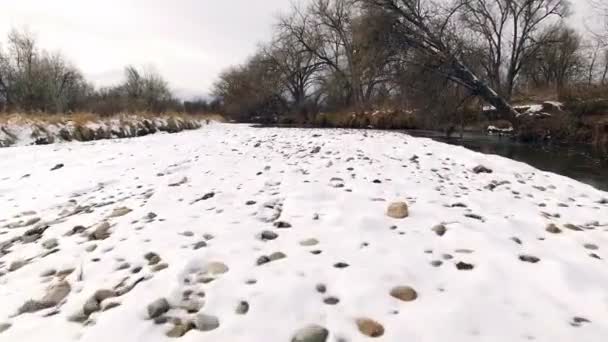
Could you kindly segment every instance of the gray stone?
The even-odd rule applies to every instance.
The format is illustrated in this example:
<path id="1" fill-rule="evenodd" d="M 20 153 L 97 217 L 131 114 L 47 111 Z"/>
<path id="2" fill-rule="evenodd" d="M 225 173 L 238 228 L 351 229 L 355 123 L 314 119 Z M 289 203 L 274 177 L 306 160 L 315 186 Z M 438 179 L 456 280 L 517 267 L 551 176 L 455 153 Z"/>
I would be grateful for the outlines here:
<path id="1" fill-rule="evenodd" d="M 153 319 L 158 317 L 169 311 L 170 307 L 169 303 L 164 297 L 153 302 L 148 305 L 147 310 L 149 318 Z"/>
<path id="2" fill-rule="evenodd" d="M 238 305 L 237 306 L 236 311 L 235 309 L 236 314 L 242 315 L 246 314 L 249 310 L 249 306 L 248 302 L 244 301 L 240 301 Z"/>
<path id="3" fill-rule="evenodd" d="M 12 324 L 8 323 L 0 323 L 0 333 L 2 333 L 10 328 L 11 328 Z"/>
<path id="4" fill-rule="evenodd" d="M 329 331 L 325 328 L 321 326 L 317 325 L 309 325 L 297 331 L 291 340 L 291 342 L 326 342 L 329 335 Z"/>
<path id="5" fill-rule="evenodd" d="M 101 310 L 101 308 L 100 304 L 96 299 L 94 296 L 87 300 L 83 306 L 83 311 L 84 315 L 88 317 L 89 316 L 93 313 Z"/>
<path id="6" fill-rule="evenodd" d="M 281 252 L 275 252 L 268 256 L 268 257 L 270 261 L 274 261 L 282 259 L 287 257 L 287 255 Z"/>
<path id="7" fill-rule="evenodd" d="M 194 324 L 197 330 L 204 331 L 210 331 L 215 329 L 219 327 L 220 323 L 218 318 L 216 316 L 204 314 L 200 313 L 202 314 L 199 314 L 195 317 Z"/>
<path id="8" fill-rule="evenodd" d="M 260 238 L 265 241 L 272 240 L 276 240 L 274 239 L 278 238 L 278 234 L 275 233 L 271 231 L 264 231 L 260 234 Z"/>
<path id="9" fill-rule="evenodd" d="M 318 244 L 320 242 L 316 239 L 314 238 L 310 238 L 305 240 L 299 242 L 299 244 L 302 246 L 314 246 Z"/>
<path id="10" fill-rule="evenodd" d="M 116 291 L 105 289 L 99 289 L 101 290 L 97 290 L 94 295 L 95 300 L 99 302 L 103 302 L 106 299 L 115 297 L 118 295 L 114 292 Z"/>
<path id="11" fill-rule="evenodd" d="M 107 239 L 110 235 L 111 234 L 109 230 L 110 230 L 111 226 L 110 225 L 107 221 L 104 221 L 97 226 L 93 232 L 89 237 L 92 240 L 102 240 Z"/>
<path id="12" fill-rule="evenodd" d="M 436 233 L 438 236 L 442 236 L 446 234 L 447 229 L 444 224 L 440 224 L 432 228 L 432 231 Z"/>
<path id="13" fill-rule="evenodd" d="M 52 249 L 58 246 L 59 244 L 57 239 L 56 238 L 52 238 L 43 242 L 42 245 L 45 249 Z"/>

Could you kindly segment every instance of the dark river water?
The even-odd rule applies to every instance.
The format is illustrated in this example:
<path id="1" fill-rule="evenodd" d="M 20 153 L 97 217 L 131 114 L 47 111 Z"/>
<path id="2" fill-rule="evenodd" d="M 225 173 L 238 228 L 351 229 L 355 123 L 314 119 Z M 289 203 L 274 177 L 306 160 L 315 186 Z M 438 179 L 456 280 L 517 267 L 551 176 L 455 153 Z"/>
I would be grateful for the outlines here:
<path id="1" fill-rule="evenodd" d="M 601 151 L 586 145 L 536 144 L 515 142 L 506 137 L 490 136 L 482 134 L 465 133 L 463 139 L 459 137 L 447 138 L 440 132 L 428 131 L 407 131 L 406 133 L 414 136 L 431 138 L 438 141 L 455 145 L 459 145 L 478 152 L 498 155 L 525 163 L 542 170 L 551 172 L 566 176 L 591 185 L 598 189 L 608 191 L 608 151 Z"/>

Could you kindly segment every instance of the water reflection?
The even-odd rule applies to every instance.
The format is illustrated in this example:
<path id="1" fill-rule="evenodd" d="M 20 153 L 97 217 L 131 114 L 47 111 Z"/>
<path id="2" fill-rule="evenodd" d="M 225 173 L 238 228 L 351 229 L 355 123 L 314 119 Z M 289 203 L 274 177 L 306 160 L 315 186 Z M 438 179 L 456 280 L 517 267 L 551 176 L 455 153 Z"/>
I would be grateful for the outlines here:
<path id="1" fill-rule="evenodd" d="M 490 136 L 480 134 L 466 133 L 462 140 L 458 137 L 447 138 L 438 132 L 428 131 L 407 131 L 408 134 L 421 137 L 428 137 L 438 141 L 445 142 L 450 144 L 463 146 L 472 150 L 488 154 L 495 154 L 529 164 L 539 169 L 560 174 L 591 185 L 602 190 L 608 191 L 608 153 L 593 148 L 587 145 L 536 144 L 531 144 L 515 142 L 506 137 Z"/>

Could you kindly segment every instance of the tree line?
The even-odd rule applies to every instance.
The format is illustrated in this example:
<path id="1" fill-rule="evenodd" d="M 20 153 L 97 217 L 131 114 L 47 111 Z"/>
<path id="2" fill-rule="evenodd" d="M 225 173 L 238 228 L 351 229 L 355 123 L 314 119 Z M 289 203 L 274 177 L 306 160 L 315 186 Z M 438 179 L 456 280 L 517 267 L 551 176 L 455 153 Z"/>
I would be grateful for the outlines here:
<path id="1" fill-rule="evenodd" d="M 608 89 L 608 52 L 603 35 L 590 33 L 568 26 L 565 19 L 573 13 L 569 0 L 312 0 L 305 4 L 296 4 L 276 21 L 271 39 L 262 43 L 254 54 L 244 63 L 225 70 L 214 85 L 213 93 L 221 103 L 224 113 L 242 121 L 275 122 L 279 120 L 311 121 L 321 112 L 344 111 L 362 112 L 380 108 L 399 108 L 403 110 L 451 115 L 467 105 L 484 103 L 492 106 L 509 118 L 517 114 L 510 103 L 523 94 L 546 91 L 565 97 L 573 89 L 583 87 Z"/>
<path id="2" fill-rule="evenodd" d="M 8 35 L 6 47 L 0 46 L 0 113 L 7 112 L 33 113 L 37 112 L 52 113 L 86 112 L 104 115 L 110 115 L 119 113 L 144 111 L 154 113 L 161 113 L 169 111 L 184 111 L 190 113 L 204 113 L 217 109 L 217 103 L 200 100 L 182 102 L 175 97 L 166 81 L 158 72 L 151 68 L 139 68 L 132 66 L 125 66 L 123 81 L 115 86 L 96 88 L 84 77 L 82 72 L 59 53 L 52 53 L 40 48 L 32 34 L 26 31 L 12 30 Z"/>

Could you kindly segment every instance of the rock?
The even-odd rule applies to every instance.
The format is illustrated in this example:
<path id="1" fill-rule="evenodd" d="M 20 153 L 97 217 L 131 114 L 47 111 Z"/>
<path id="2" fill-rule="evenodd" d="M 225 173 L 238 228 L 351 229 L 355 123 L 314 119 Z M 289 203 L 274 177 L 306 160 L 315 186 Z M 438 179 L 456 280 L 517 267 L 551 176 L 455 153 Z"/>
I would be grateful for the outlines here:
<path id="1" fill-rule="evenodd" d="M 182 234 L 183 236 L 190 237 L 194 236 L 194 233 L 191 231 L 184 231 Z"/>
<path id="2" fill-rule="evenodd" d="M 512 237 L 511 240 L 520 245 L 522 244 L 521 238 L 520 240 L 518 237 Z"/>
<path id="3" fill-rule="evenodd" d="M 387 216 L 397 219 L 401 219 L 405 218 L 409 216 L 409 212 L 408 205 L 404 202 L 395 202 L 390 204 L 387 210 Z"/>
<path id="4" fill-rule="evenodd" d="M 349 267 L 349 264 L 343 262 L 339 262 L 333 265 L 335 266 L 333 267 L 341 269 Z"/>
<path id="5" fill-rule="evenodd" d="M 197 330 L 204 331 L 210 331 L 215 329 L 219 327 L 219 324 L 220 326 L 219 320 L 216 316 L 204 314 L 198 314 L 195 318 L 194 322 L 194 326 L 195 326 Z"/>
<path id="6" fill-rule="evenodd" d="M 493 170 L 490 169 L 482 165 L 479 165 L 474 168 L 473 167 L 473 172 L 477 174 L 484 173 L 493 173 Z"/>
<path id="7" fill-rule="evenodd" d="M 64 164 L 61 163 L 57 164 L 49 170 L 52 171 L 58 170 L 64 167 Z"/>
<path id="8" fill-rule="evenodd" d="M 275 233 L 271 231 L 263 231 L 260 235 L 261 240 L 267 241 L 274 240 L 277 238 L 278 238 L 278 234 Z"/>
<path id="9" fill-rule="evenodd" d="M 558 234 L 562 232 L 555 224 L 551 223 L 546 227 L 546 231 L 553 234 Z"/>
<path id="10" fill-rule="evenodd" d="M 97 247 L 97 245 L 96 244 L 92 244 L 88 246 L 85 249 L 86 252 L 93 252 Z"/>
<path id="11" fill-rule="evenodd" d="M 49 308 L 56 306 L 51 303 L 33 300 L 29 300 L 24 303 L 18 310 L 18 314 L 31 313 L 32 313 Z"/>
<path id="12" fill-rule="evenodd" d="M 416 300 L 418 296 L 417 292 L 411 287 L 409 286 L 399 286 L 392 289 L 391 288 L 390 295 L 393 297 L 402 301 L 408 302 Z"/>
<path id="13" fill-rule="evenodd" d="M 157 254 L 153 252 L 149 252 L 144 255 L 144 257 L 148 262 L 149 265 L 154 265 L 158 264 L 161 260 L 160 256 Z"/>
<path id="14" fill-rule="evenodd" d="M 436 233 L 438 236 L 442 236 L 446 234 L 447 228 L 442 224 L 440 224 L 432 228 L 432 231 Z"/>
<path id="15" fill-rule="evenodd" d="M 597 250 L 600 248 L 597 245 L 589 243 L 585 243 L 587 244 L 584 244 L 584 248 L 591 250 Z"/>
<path id="16" fill-rule="evenodd" d="M 153 272 L 158 272 L 165 269 L 169 267 L 170 266 L 166 263 L 161 263 L 154 266 L 152 269 Z"/>
<path id="17" fill-rule="evenodd" d="M 66 281 L 62 281 L 55 285 L 50 287 L 44 297 L 43 296 L 42 302 L 52 303 L 54 306 L 58 304 L 65 298 L 70 294 L 71 288 L 70 284 Z"/>
<path id="18" fill-rule="evenodd" d="M 71 236 L 77 234 L 79 234 L 85 231 L 86 231 L 86 227 L 85 227 L 81 225 L 76 225 L 78 226 L 75 226 L 68 232 L 64 235 Z"/>
<path id="19" fill-rule="evenodd" d="M 96 291 L 93 297 L 94 297 L 96 301 L 101 303 L 102 302 L 107 299 L 110 298 L 116 297 L 118 295 L 114 292 L 116 291 L 105 289 L 101 289 Z"/>
<path id="20" fill-rule="evenodd" d="M 110 235 L 110 231 L 109 231 L 111 227 L 109 223 L 106 221 L 104 221 L 97 226 L 93 232 L 89 237 L 90 240 L 102 240 L 107 239 Z"/>
<path id="21" fill-rule="evenodd" d="M 54 275 L 58 272 L 54 269 L 50 269 L 45 271 L 40 274 L 41 277 L 49 277 Z"/>
<path id="22" fill-rule="evenodd" d="M 439 260 L 433 260 L 431 263 L 432 266 L 435 267 L 440 267 L 443 263 L 443 261 Z"/>
<path id="23" fill-rule="evenodd" d="M 528 255 L 520 255 L 519 258 L 521 261 L 531 263 L 537 263 L 541 260 L 539 258 L 534 256 Z"/>
<path id="24" fill-rule="evenodd" d="M 291 342 L 326 342 L 329 335 L 329 331 L 325 328 L 321 326 L 317 325 L 310 325 L 305 327 L 298 330 L 295 334 L 291 340 Z"/>
<path id="25" fill-rule="evenodd" d="M 326 292 L 327 290 L 326 286 L 323 284 L 317 284 L 315 288 L 316 288 L 317 292 L 322 293 L 322 294 Z"/>
<path id="26" fill-rule="evenodd" d="M 126 262 L 122 263 L 116 268 L 117 272 L 118 270 L 122 270 L 130 268 L 130 264 Z"/>
<path id="27" fill-rule="evenodd" d="M 247 314 L 249 310 L 249 306 L 248 302 L 244 301 L 240 301 L 238 305 L 237 306 L 236 311 L 235 309 L 236 314 L 242 315 Z"/>
<path id="28" fill-rule="evenodd" d="M 8 270 L 9 272 L 13 272 L 21 268 L 27 264 L 27 261 L 23 260 L 14 260 L 9 266 Z"/>
<path id="29" fill-rule="evenodd" d="M 319 242 L 318 240 L 314 238 L 309 238 L 311 239 L 307 239 L 302 241 L 301 240 L 299 244 L 302 246 L 314 246 L 318 244 Z"/>
<path id="30" fill-rule="evenodd" d="M 379 323 L 373 320 L 366 318 L 360 318 L 356 320 L 356 322 L 358 328 L 361 333 L 369 337 L 381 337 L 384 333 L 384 327 Z"/>
<path id="31" fill-rule="evenodd" d="M 263 265 L 270 262 L 271 261 L 269 257 L 267 256 L 260 256 L 256 261 L 256 263 L 258 266 Z"/>
<path id="32" fill-rule="evenodd" d="M 271 254 L 267 257 L 271 260 L 269 261 L 275 261 L 286 258 L 288 256 L 282 252 L 276 252 Z"/>
<path id="33" fill-rule="evenodd" d="M 110 218 L 120 217 L 126 215 L 132 211 L 130 208 L 124 207 L 118 207 L 120 208 L 115 208 L 112 212 L 109 217 Z"/>
<path id="34" fill-rule="evenodd" d="M 459 262 L 455 265 L 458 270 L 466 270 L 464 271 L 472 270 L 474 267 L 474 265 L 463 262 Z"/>
<path id="35" fill-rule="evenodd" d="M 121 303 L 117 302 L 109 302 L 103 305 L 102 306 L 102 311 L 108 311 L 121 305 Z"/>
<path id="36" fill-rule="evenodd" d="M 88 317 L 89 316 L 93 313 L 97 312 L 101 310 L 101 307 L 99 301 L 98 302 L 94 296 L 87 300 L 83 306 L 83 311 L 84 315 Z"/>
<path id="37" fill-rule="evenodd" d="M 197 250 L 203 248 L 207 246 L 207 243 L 204 241 L 200 241 L 196 243 L 195 243 L 193 247 L 194 250 Z"/>
<path id="38" fill-rule="evenodd" d="M 188 332 L 194 328 L 194 323 L 190 321 L 186 321 L 188 322 L 182 322 L 174 325 L 166 334 L 167 337 L 176 338 L 182 337 L 183 336 Z"/>
<path id="39" fill-rule="evenodd" d="M 152 319 L 159 317 L 165 313 L 169 311 L 170 307 L 169 303 L 166 298 L 162 298 L 150 303 L 147 307 L 148 317 Z"/>
<path id="40" fill-rule="evenodd" d="M 210 275 L 217 275 L 226 273 L 230 269 L 224 263 L 220 262 L 211 262 L 204 266 L 204 273 Z"/>
<path id="41" fill-rule="evenodd" d="M 340 300 L 336 297 L 331 296 L 329 297 L 324 298 L 323 302 L 328 305 L 334 305 L 338 304 Z"/>
<path id="42" fill-rule="evenodd" d="M 245 204 L 248 206 L 254 205 L 258 202 L 251 200 L 247 201 Z"/>
<path id="43" fill-rule="evenodd" d="M 577 226 L 573 224 L 567 223 L 569 224 L 564 224 L 563 227 L 570 230 L 577 231 L 583 231 L 583 229 L 578 226 Z"/>
<path id="44" fill-rule="evenodd" d="M 52 239 L 47 240 L 42 243 L 43 248 L 50 250 L 58 246 L 59 244 L 57 239 L 56 238 L 52 238 Z"/>
<path id="45" fill-rule="evenodd" d="M 6 331 L 11 328 L 12 324 L 8 323 L 0 323 L 0 333 L 2 333 Z"/>
<path id="46" fill-rule="evenodd" d="M 274 225 L 275 227 L 281 229 L 290 228 L 293 226 L 289 223 L 284 221 L 278 221 L 274 223 Z"/>

